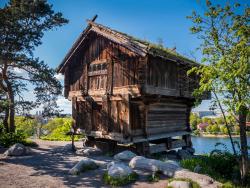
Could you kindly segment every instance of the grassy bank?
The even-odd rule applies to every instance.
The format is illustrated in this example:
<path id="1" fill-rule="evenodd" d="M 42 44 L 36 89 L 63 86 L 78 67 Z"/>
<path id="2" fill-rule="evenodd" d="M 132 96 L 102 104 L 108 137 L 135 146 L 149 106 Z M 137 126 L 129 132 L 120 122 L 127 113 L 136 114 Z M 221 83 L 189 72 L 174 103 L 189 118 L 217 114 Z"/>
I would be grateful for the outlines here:
<path id="1" fill-rule="evenodd" d="M 208 134 L 200 133 L 199 135 L 193 134 L 191 135 L 194 136 L 199 137 L 214 138 L 229 138 L 229 136 L 225 134 Z M 233 138 L 238 138 L 241 136 L 239 135 L 232 135 Z"/>

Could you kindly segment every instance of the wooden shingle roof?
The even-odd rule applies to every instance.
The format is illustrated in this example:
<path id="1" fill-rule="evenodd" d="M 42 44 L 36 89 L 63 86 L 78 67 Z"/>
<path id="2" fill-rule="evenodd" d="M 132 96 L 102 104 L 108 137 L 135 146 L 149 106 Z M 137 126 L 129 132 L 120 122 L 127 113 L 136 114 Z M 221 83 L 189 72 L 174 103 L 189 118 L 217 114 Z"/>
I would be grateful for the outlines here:
<path id="1" fill-rule="evenodd" d="M 171 60 L 174 61 L 179 61 L 180 63 L 197 65 L 197 63 L 196 62 L 185 57 L 176 52 L 158 45 L 152 43 L 147 41 L 138 39 L 126 34 L 119 31 L 117 31 L 106 26 L 93 22 L 95 21 L 87 20 L 88 24 L 88 25 L 73 45 L 57 69 L 57 72 L 62 73 L 65 66 L 69 61 L 72 56 L 81 45 L 88 34 L 91 31 L 95 32 L 112 41 L 130 50 L 136 54 L 140 56 L 144 57 L 149 54 L 153 56 Z"/>

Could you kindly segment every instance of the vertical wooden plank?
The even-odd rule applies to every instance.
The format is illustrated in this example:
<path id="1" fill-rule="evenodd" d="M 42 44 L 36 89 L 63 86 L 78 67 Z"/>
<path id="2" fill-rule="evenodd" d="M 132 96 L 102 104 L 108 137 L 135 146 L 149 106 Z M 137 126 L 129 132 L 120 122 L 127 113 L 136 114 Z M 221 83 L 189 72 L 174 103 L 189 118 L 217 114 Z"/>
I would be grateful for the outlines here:
<path id="1" fill-rule="evenodd" d="M 66 68 L 65 66 L 64 81 L 64 97 L 67 98 L 69 93 L 70 87 L 70 78 L 68 65 Z"/>
<path id="2" fill-rule="evenodd" d="M 77 114 L 76 103 L 76 99 L 77 101 L 76 97 L 72 97 L 72 117 L 76 124 L 76 126 L 78 122 L 77 121 Z"/>
<path id="3" fill-rule="evenodd" d="M 186 121 L 187 131 L 190 131 L 191 132 L 190 120 L 190 116 L 191 110 L 192 107 L 188 105 L 186 111 Z"/>
<path id="4" fill-rule="evenodd" d="M 92 99 L 89 97 L 85 97 L 86 102 L 85 103 L 86 109 L 85 107 L 86 111 L 86 121 L 85 132 L 88 134 L 90 134 L 91 130 L 92 132 L 93 116 L 93 110 Z"/>
<path id="5" fill-rule="evenodd" d="M 114 77 L 113 79 L 114 73 L 114 61 L 112 60 L 108 63 L 107 68 L 107 86 L 106 93 L 112 95 L 113 93 L 113 87 Z"/>

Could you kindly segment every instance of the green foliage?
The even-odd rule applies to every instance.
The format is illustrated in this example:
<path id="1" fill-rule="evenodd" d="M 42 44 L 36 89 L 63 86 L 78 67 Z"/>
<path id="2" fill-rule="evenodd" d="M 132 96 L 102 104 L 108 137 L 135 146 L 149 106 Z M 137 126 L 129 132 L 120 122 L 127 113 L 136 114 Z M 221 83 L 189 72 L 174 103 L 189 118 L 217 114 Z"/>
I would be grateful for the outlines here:
<path id="1" fill-rule="evenodd" d="M 197 129 L 197 125 L 202 122 L 201 121 L 201 120 L 197 114 L 191 113 L 190 116 L 190 125 L 192 129 L 192 130 L 196 130 Z"/>
<path id="2" fill-rule="evenodd" d="M 246 131 L 244 128 L 246 124 L 245 125 L 246 116 L 249 111 L 250 101 L 250 71 L 249 54 L 250 50 L 249 41 L 249 33 L 250 29 L 249 20 L 249 5 L 246 4 L 243 6 L 236 2 L 220 3 L 216 4 L 215 0 L 212 4 L 211 0 L 206 0 L 206 9 L 204 14 L 199 14 L 194 11 L 191 16 L 187 17 L 193 22 L 193 26 L 190 29 L 192 33 L 196 34 L 198 38 L 202 39 L 201 42 L 200 49 L 203 55 L 203 60 L 204 65 L 192 68 L 189 72 L 189 74 L 195 73 L 200 77 L 199 84 L 200 87 L 195 90 L 193 94 L 200 99 L 203 95 L 205 93 L 209 91 L 213 93 L 214 101 L 220 108 L 222 113 L 224 108 L 234 117 L 240 117 L 238 118 L 234 118 L 242 128 L 240 132 L 242 161 L 243 165 L 241 165 L 242 169 L 242 180 L 245 181 L 246 177 L 248 157 Z M 210 130 L 212 132 L 212 126 Z"/>
<path id="3" fill-rule="evenodd" d="M 213 122 L 211 118 L 205 117 L 203 118 L 202 119 L 203 124 L 204 123 L 208 123 L 209 125 L 213 124 Z"/>
<path id="4" fill-rule="evenodd" d="M 27 136 L 32 136 L 36 133 L 36 129 L 38 125 L 38 122 L 34 119 L 29 118 L 22 116 L 19 116 L 15 117 L 16 132 L 17 131 L 21 131 Z"/>
<path id="5" fill-rule="evenodd" d="M 44 128 L 47 132 L 48 131 L 49 134 L 53 132 L 53 131 L 59 127 L 64 126 L 69 132 L 71 125 L 71 124 L 73 120 L 70 118 L 54 118 L 50 120 L 49 121 L 46 125 L 43 126 L 43 130 Z"/>
<path id="6" fill-rule="evenodd" d="M 197 128 L 194 132 L 193 130 L 193 134 L 197 136 L 201 135 L 200 134 L 200 132 Z"/>
<path id="7" fill-rule="evenodd" d="M 4 129 L 4 125 L 1 119 L 0 121 L 0 134 L 2 134 L 5 130 Z"/>
<path id="8" fill-rule="evenodd" d="M 220 125 L 226 124 L 225 123 L 225 121 L 223 117 L 217 117 L 219 118 L 215 118 L 215 122 L 216 122 Z"/>
<path id="9" fill-rule="evenodd" d="M 71 136 L 66 134 L 70 132 L 72 123 L 72 119 L 70 118 L 54 118 L 48 122 L 49 123 L 42 128 L 47 131 L 48 131 L 48 134 L 45 136 L 44 136 L 40 138 L 46 140 L 65 141 L 69 141 L 71 140 Z M 76 141 L 80 139 L 83 136 L 78 135 L 74 137 Z"/>
<path id="10" fill-rule="evenodd" d="M 190 179 L 186 178 L 172 178 L 168 180 L 169 183 L 173 181 L 183 181 L 190 182 L 191 186 L 191 188 L 200 188 L 200 185 L 196 182 Z M 167 188 L 171 188 L 169 185 Z"/>
<path id="11" fill-rule="evenodd" d="M 147 180 L 150 182 L 158 182 L 160 178 L 161 172 L 159 171 L 157 171 L 153 173 L 147 177 Z"/>
<path id="12" fill-rule="evenodd" d="M 24 134 L 21 132 L 18 132 L 14 133 L 4 133 L 0 134 L 0 144 L 4 146 L 4 147 L 8 147 L 16 143 L 20 143 L 24 141 L 26 139 L 25 134 Z"/>
<path id="13" fill-rule="evenodd" d="M 58 12 L 54 12 L 51 5 L 45 0 L 23 1 L 25 0 L 10 0 L 5 5 L 0 8 L 0 61 L 1 59 L 0 68 L 0 73 L 1 77 L 0 82 L 0 91 L 4 91 L 4 95 L 8 103 L 7 109 L 9 112 L 9 125 L 6 124 L 12 132 L 14 132 L 15 126 L 14 121 L 15 111 L 25 114 L 35 107 L 42 105 L 43 106 L 51 107 L 53 103 L 61 92 L 62 87 L 59 81 L 54 77 L 55 73 L 55 70 L 51 68 L 45 63 L 34 56 L 33 52 L 36 47 L 42 44 L 42 38 L 45 32 L 54 28 L 59 27 L 68 22 L 67 20 L 63 18 L 62 13 Z M 34 89 L 34 93 L 36 100 L 24 100 L 23 91 L 27 90 L 28 86 L 32 85 Z M 23 71 L 21 75 L 16 74 L 15 70 Z"/>
<path id="14" fill-rule="evenodd" d="M 227 130 L 226 126 L 221 126 L 220 128 L 220 132 L 224 134 L 228 134 L 228 130 Z"/>
<path id="15" fill-rule="evenodd" d="M 112 178 L 114 177 L 109 176 L 107 172 L 105 172 L 103 176 L 103 179 L 106 185 L 107 184 L 113 186 L 122 186 L 133 182 L 137 180 L 138 179 L 138 175 L 135 173 L 133 173 L 126 177 L 116 178 Z"/>
<path id="16" fill-rule="evenodd" d="M 239 169 L 239 165 L 237 159 L 233 154 L 226 152 L 214 152 L 209 155 L 205 155 L 197 158 L 187 159 L 181 161 L 181 166 L 188 169 L 192 171 L 194 171 L 194 170 L 196 166 L 200 166 L 202 168 L 201 169 L 200 173 L 205 174 L 207 174 L 213 178 L 221 182 L 224 182 L 231 181 L 235 178 L 240 179 Z"/>
<path id="17" fill-rule="evenodd" d="M 222 187 L 223 188 L 235 188 L 235 187 L 231 182 L 227 182 L 223 184 Z"/>
<path id="18" fill-rule="evenodd" d="M 5 146 L 3 147 L 8 147 L 14 145 L 16 143 L 20 143 L 26 145 L 26 146 L 35 147 L 37 146 L 37 144 L 31 140 L 27 139 L 24 133 L 22 132 L 16 132 L 14 133 L 1 133 L 0 136 L 0 145 Z"/>

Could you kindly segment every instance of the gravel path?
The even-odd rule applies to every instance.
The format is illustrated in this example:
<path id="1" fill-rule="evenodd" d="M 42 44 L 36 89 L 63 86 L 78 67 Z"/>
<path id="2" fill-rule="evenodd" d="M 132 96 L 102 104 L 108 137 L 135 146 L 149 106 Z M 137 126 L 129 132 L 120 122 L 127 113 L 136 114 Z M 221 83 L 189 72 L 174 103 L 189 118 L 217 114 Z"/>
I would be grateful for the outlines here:
<path id="1" fill-rule="evenodd" d="M 69 169 L 71 169 L 81 158 L 81 156 L 73 154 L 70 150 L 70 142 L 65 142 L 34 140 L 38 143 L 39 147 L 33 150 L 33 154 L 28 156 L 12 157 L 4 158 L 2 154 L 4 151 L 0 151 L 0 188 L 44 188 L 42 187 L 50 188 L 73 187 L 109 187 L 103 184 L 102 177 L 106 169 L 106 164 L 112 160 L 112 158 L 107 156 L 90 157 L 100 164 L 100 168 L 96 170 L 90 171 L 82 173 L 78 176 L 73 176 L 68 174 Z M 143 177 L 134 183 L 125 187 L 129 187 L 138 188 L 140 187 L 145 188 L 155 188 L 166 187 L 167 181 L 163 180 L 155 183 L 149 183 Z M 77 142 L 76 146 L 81 149 L 82 142 Z"/>

